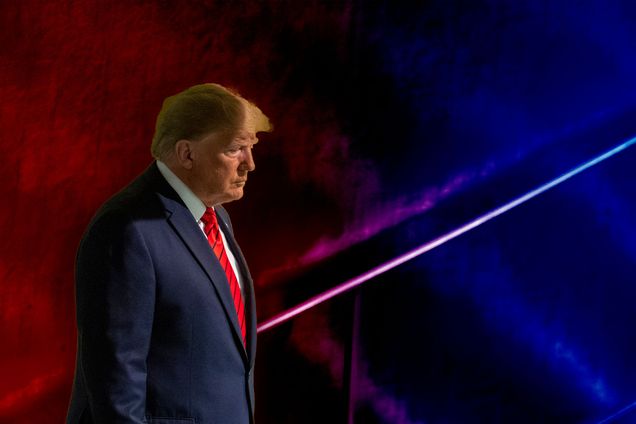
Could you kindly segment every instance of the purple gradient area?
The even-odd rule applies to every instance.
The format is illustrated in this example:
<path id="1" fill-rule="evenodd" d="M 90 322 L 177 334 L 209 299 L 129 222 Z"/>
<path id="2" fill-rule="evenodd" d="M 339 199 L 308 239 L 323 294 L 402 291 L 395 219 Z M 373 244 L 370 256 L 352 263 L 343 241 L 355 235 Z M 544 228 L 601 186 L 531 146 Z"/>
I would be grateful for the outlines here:
<path id="1" fill-rule="evenodd" d="M 294 346 L 302 355 L 313 363 L 320 365 L 327 370 L 332 385 L 341 390 L 343 386 L 343 370 L 344 346 L 329 328 L 329 315 L 323 310 L 316 310 L 311 313 L 300 316 L 294 323 L 291 338 Z M 372 379 L 368 373 L 368 364 L 358 358 L 352 366 L 355 367 L 355 381 L 351 381 L 355 388 L 356 394 L 355 403 L 367 405 L 381 418 L 386 422 L 397 424 L 424 424 L 420 421 L 415 421 L 410 418 L 407 403 L 396 397 Z"/>
<path id="2" fill-rule="evenodd" d="M 488 166 L 478 173 L 470 172 L 461 173 L 439 188 L 431 188 L 426 190 L 416 199 L 401 197 L 388 202 L 378 202 L 378 208 L 373 208 L 370 213 L 360 218 L 346 229 L 344 233 L 337 238 L 322 237 L 306 252 L 300 256 L 299 265 L 305 265 L 317 262 L 345 250 L 353 245 L 364 241 L 384 230 L 395 226 L 414 216 L 424 213 L 434 207 L 438 202 L 467 185 L 474 182 L 477 176 L 482 177 L 488 175 L 492 170 L 493 166 Z"/>
<path id="3" fill-rule="evenodd" d="M 355 208 L 356 205 L 375 204 L 375 207 L 350 213 L 350 222 L 345 223 L 346 227 L 340 235 L 334 236 L 323 235 L 307 250 L 281 266 L 265 270 L 260 276 L 262 282 L 266 283 L 287 271 L 322 261 L 372 237 L 383 231 L 396 226 L 408 219 L 430 210 L 442 200 L 493 173 L 496 168 L 492 161 L 478 171 L 467 171 L 458 174 L 440 187 L 429 188 L 416 196 L 403 196 L 393 199 L 379 196 L 375 175 L 363 161 L 352 160 L 350 165 L 345 170 L 332 168 L 328 165 L 323 176 L 316 175 L 314 179 L 323 181 L 328 188 L 330 179 L 325 176 L 339 174 L 342 178 L 351 181 L 361 189 L 356 192 L 357 199 L 354 199 L 345 191 L 340 201 L 344 207 Z M 346 143 L 342 138 L 333 143 L 346 149 Z"/>
<path id="4" fill-rule="evenodd" d="M 396 424 L 424 424 L 424 421 L 415 421 L 410 417 L 406 400 L 399 399 L 390 393 L 371 379 L 367 372 L 368 364 L 361 360 L 357 365 L 359 367 L 357 371 L 358 374 L 355 383 L 358 397 L 357 400 L 360 404 L 365 404 L 371 407 L 372 409 L 384 422 Z"/>

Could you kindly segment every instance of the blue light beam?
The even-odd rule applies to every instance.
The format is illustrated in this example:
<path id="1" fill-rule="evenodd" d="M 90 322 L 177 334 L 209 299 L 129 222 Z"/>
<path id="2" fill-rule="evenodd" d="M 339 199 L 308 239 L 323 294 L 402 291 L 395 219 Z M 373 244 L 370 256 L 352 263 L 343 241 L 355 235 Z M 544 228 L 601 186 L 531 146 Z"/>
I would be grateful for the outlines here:
<path id="1" fill-rule="evenodd" d="M 636 143 L 636 136 L 610 150 L 583 163 L 555 179 L 550 181 L 527 193 L 461 226 L 454 230 L 428 242 L 389 261 L 381 264 L 358 276 L 346 281 L 287 310 L 265 321 L 258 326 L 257 331 L 259 333 L 275 327 L 313 307 L 350 290 L 431 250 L 499 216 L 560 184 L 578 174 L 619 153 Z"/>
<path id="2" fill-rule="evenodd" d="M 597 424 L 607 424 L 622 416 L 631 410 L 635 407 L 636 407 L 636 402 L 635 402 L 631 404 L 630 404 L 614 414 L 598 422 Z"/>

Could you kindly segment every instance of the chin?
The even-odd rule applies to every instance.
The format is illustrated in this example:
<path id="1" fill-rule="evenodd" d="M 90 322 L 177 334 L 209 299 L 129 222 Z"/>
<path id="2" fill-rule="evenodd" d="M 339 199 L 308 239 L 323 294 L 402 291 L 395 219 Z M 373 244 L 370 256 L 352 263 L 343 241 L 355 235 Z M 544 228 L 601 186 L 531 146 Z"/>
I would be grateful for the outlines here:
<path id="1" fill-rule="evenodd" d="M 241 190 L 239 191 L 233 191 L 227 195 L 226 200 L 225 199 L 223 203 L 226 203 L 238 200 L 242 198 L 243 196 L 243 191 Z"/>

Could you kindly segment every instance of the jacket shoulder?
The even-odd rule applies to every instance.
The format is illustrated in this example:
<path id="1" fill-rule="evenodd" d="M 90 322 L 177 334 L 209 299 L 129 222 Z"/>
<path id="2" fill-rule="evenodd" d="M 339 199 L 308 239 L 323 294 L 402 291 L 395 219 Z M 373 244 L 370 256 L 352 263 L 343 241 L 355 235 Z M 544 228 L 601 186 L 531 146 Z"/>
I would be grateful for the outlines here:
<path id="1" fill-rule="evenodd" d="M 127 185 L 104 202 L 96 212 L 88 226 L 87 230 L 84 236 L 98 228 L 103 229 L 114 229 L 128 224 L 141 219 L 150 219 L 165 216 L 165 211 L 157 195 L 157 185 L 161 182 L 157 179 L 161 177 L 157 170 L 155 173 L 151 167 L 142 174 L 137 177 Z"/>

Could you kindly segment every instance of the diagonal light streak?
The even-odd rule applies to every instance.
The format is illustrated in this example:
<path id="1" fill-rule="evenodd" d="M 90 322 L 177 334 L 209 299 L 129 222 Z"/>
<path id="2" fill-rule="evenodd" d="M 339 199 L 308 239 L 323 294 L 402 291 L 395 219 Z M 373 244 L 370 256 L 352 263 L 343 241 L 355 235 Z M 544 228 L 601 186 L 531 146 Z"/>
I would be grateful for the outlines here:
<path id="1" fill-rule="evenodd" d="M 636 402 L 633 403 L 625 407 L 619 411 L 606 418 L 596 424 L 605 424 L 609 423 L 622 416 L 635 407 L 636 407 Z"/>
<path id="2" fill-rule="evenodd" d="M 581 164 L 557 178 L 552 180 L 525 194 L 461 226 L 454 230 L 428 242 L 391 260 L 381 264 L 363 273 L 301 303 L 267 320 L 259 325 L 257 331 L 262 332 L 279 325 L 288 320 L 319 304 L 348 291 L 362 284 L 443 244 L 499 216 L 558 185 L 578 174 L 617 154 L 636 143 L 636 136 L 623 143 Z"/>

